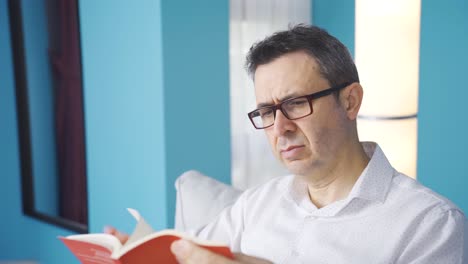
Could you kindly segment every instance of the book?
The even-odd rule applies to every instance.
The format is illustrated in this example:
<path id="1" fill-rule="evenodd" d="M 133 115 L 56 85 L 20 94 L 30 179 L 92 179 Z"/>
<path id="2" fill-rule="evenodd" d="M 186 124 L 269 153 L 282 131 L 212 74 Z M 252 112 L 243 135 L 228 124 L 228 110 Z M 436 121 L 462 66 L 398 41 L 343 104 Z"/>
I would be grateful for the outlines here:
<path id="1" fill-rule="evenodd" d="M 113 235 L 104 233 L 72 235 L 64 237 L 60 236 L 58 237 L 80 261 L 83 264 L 136 264 L 155 263 L 174 264 L 178 263 L 175 257 L 170 250 L 170 246 L 173 242 L 182 238 L 190 241 L 217 254 L 233 259 L 233 255 L 228 246 L 212 241 L 204 241 L 175 230 L 166 230 L 155 232 L 151 227 L 141 216 L 138 211 L 130 208 L 127 209 L 137 222 L 135 229 L 127 241 L 122 245 L 120 241 Z"/>

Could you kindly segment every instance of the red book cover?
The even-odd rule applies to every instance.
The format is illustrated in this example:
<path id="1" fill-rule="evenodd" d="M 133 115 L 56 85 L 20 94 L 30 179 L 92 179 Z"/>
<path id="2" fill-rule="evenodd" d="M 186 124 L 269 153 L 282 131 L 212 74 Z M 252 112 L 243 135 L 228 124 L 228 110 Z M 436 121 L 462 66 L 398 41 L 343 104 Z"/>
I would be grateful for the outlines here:
<path id="1" fill-rule="evenodd" d="M 111 258 L 112 251 L 108 248 L 104 246 L 99 245 L 88 242 L 78 240 L 70 239 L 63 237 L 58 237 L 70 250 L 80 261 L 83 264 L 121 264 L 119 260 L 115 260 Z"/>
<path id="2" fill-rule="evenodd" d="M 178 235 L 162 234 L 162 235 L 150 238 L 149 240 L 142 241 L 142 243 L 121 252 L 118 251 L 113 253 L 109 248 L 96 244 L 80 240 L 69 239 L 65 237 L 59 237 L 75 256 L 79 259 L 82 264 L 143 264 L 147 263 L 150 264 L 159 263 L 176 264 L 178 263 L 175 257 L 170 250 L 170 246 L 173 242 L 182 238 Z M 208 245 L 198 244 L 201 246 L 211 251 L 224 256 L 233 260 L 233 256 L 228 247 L 219 245 Z M 167 231 L 168 233 L 173 231 Z"/>
<path id="3" fill-rule="evenodd" d="M 59 238 L 81 262 L 83 264 L 152 264 L 157 263 L 174 264 L 178 263 L 170 248 L 172 242 L 181 239 L 189 240 L 198 245 L 220 255 L 233 259 L 233 255 L 228 246 L 211 241 L 202 241 L 177 231 L 173 230 L 164 230 L 156 233 L 145 221 L 136 210 L 129 209 L 130 213 L 134 216 L 137 221 L 137 225 L 134 231 L 126 243 L 123 246 L 118 239 L 112 235 L 108 234 L 93 234 L 75 235 Z"/>

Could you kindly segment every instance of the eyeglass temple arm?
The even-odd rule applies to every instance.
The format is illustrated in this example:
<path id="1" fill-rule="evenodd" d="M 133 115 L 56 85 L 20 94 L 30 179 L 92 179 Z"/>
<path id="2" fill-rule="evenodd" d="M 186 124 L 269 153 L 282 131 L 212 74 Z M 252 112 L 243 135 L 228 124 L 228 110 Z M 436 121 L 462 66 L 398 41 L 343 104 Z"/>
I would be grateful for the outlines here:
<path id="1" fill-rule="evenodd" d="M 347 83 L 340 85 L 321 91 L 316 93 L 312 95 L 311 94 L 311 99 L 316 99 L 321 97 L 326 96 L 333 93 L 338 91 L 350 85 L 352 83 Z"/>

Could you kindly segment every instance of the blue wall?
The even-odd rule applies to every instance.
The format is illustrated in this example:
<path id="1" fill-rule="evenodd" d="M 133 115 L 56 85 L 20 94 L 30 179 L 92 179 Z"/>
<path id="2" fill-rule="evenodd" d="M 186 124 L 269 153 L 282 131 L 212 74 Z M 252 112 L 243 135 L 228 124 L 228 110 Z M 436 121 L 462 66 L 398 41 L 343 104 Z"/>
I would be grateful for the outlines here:
<path id="1" fill-rule="evenodd" d="M 312 11 L 312 23 L 327 30 L 330 34 L 334 36 L 344 43 L 352 54 L 354 53 L 355 11 L 355 0 L 313 0 Z"/>
<path id="2" fill-rule="evenodd" d="M 175 200 L 174 179 L 188 169 L 198 169 L 228 183 L 230 173 L 228 38 L 228 3 L 220 3 L 214 0 L 195 5 L 144 0 L 133 3 L 125 0 L 113 1 L 111 5 L 103 1 L 81 0 L 79 4 L 81 30 L 87 159 L 89 214 L 90 232 L 99 232 L 105 224 L 112 224 L 128 232 L 132 230 L 134 222 L 126 211 L 125 207 L 133 207 L 139 210 L 156 229 L 173 226 Z M 70 232 L 24 216 L 21 211 L 20 176 L 18 153 L 14 86 L 7 8 L 7 0 L 0 0 L 0 70 L 1 87 L 0 92 L 0 146 L 0 154 L 2 165 L 1 205 L 4 211 L 0 228 L 0 259 L 34 259 L 44 263 L 78 263 L 68 250 L 56 239 L 56 235 L 68 235 Z"/>
<path id="3" fill-rule="evenodd" d="M 420 65 L 420 83 L 418 135 L 418 179 L 431 188 L 450 198 L 468 214 L 468 173 L 468 160 L 466 152 L 468 148 L 468 111 L 466 105 L 466 98 L 468 98 L 468 86 L 466 81 L 468 56 L 468 17 L 466 13 L 468 9 L 468 1 L 460 0 L 453 0 L 449 1 L 422 1 Z"/>
<path id="4" fill-rule="evenodd" d="M 79 1 L 81 32 L 87 155 L 87 166 L 90 233 L 100 231 L 105 224 L 112 224 L 129 231 L 135 225 L 124 208 L 130 207 L 138 209 L 156 228 L 167 227 L 165 178 L 166 170 L 164 156 L 165 147 L 163 125 L 164 113 L 162 64 L 160 6 L 158 1 L 138 1 L 138 4 L 130 4 L 128 0 L 113 1 L 111 6 L 107 1 L 88 1 Z"/>
<path id="5" fill-rule="evenodd" d="M 165 123 L 167 172 L 168 210 L 174 213 L 175 207 L 175 197 L 174 180 L 181 173 L 190 169 L 196 169 L 225 182 L 230 182 L 230 142 L 229 99 L 229 12 L 228 7 L 229 1 L 212 0 L 208 1 L 185 1 L 182 5 L 179 1 L 165 0 L 163 4 L 163 31 Z M 174 218 L 172 213 L 168 215 L 168 223 L 173 224 Z"/>

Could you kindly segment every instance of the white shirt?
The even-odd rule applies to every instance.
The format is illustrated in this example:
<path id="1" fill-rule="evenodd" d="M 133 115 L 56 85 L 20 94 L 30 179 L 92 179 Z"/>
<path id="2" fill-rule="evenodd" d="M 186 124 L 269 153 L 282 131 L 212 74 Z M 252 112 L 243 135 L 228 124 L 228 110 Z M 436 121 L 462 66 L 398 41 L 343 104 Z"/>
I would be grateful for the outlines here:
<path id="1" fill-rule="evenodd" d="M 259 187 L 245 191 L 233 206 L 222 211 L 216 220 L 204 227 L 197 235 L 202 238 L 221 241 L 230 245 L 232 251 L 239 252 L 269 260 L 275 263 L 298 263 L 329 264 L 352 263 L 386 263 L 440 263 L 449 264 L 462 263 L 463 249 L 464 216 L 462 211 L 447 199 L 439 195 L 412 179 L 398 172 L 392 167 L 379 146 L 374 143 L 363 143 L 365 151 L 371 159 L 353 187 L 346 199 L 334 202 L 319 209 L 310 201 L 306 183 L 291 175 L 274 179 Z"/>

